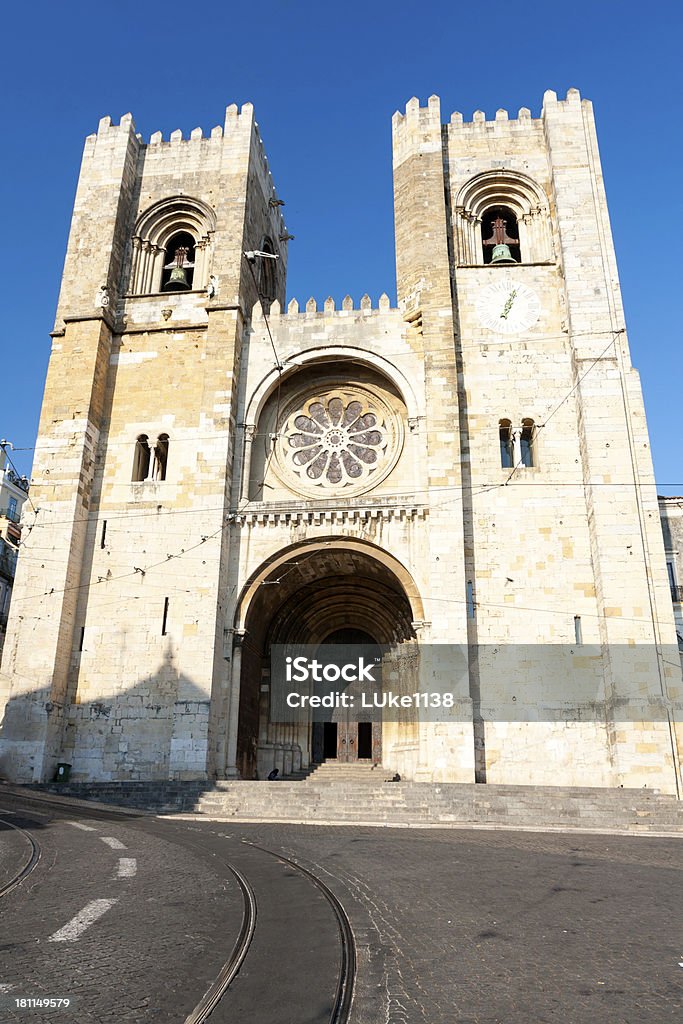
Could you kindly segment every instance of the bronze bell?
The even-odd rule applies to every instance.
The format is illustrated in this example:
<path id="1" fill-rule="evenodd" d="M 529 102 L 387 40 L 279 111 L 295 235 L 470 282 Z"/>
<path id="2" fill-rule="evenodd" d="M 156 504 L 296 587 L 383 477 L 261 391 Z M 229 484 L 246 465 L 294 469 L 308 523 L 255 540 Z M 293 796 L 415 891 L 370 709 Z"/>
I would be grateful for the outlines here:
<path id="1" fill-rule="evenodd" d="M 518 262 L 512 257 L 510 247 L 506 244 L 498 244 L 493 247 L 491 261 L 490 260 L 491 265 L 496 264 L 515 264 Z"/>
<path id="2" fill-rule="evenodd" d="M 181 266 L 175 266 L 171 271 L 169 279 L 164 286 L 162 290 L 169 291 L 189 290 L 190 286 L 188 282 L 185 268 Z"/>
<path id="3" fill-rule="evenodd" d="M 173 291 L 190 290 L 191 286 L 187 279 L 186 268 L 195 266 L 187 260 L 188 251 L 188 247 L 179 247 L 175 252 L 173 260 L 163 269 L 171 269 L 171 273 L 169 279 L 163 287 L 163 291 Z"/>

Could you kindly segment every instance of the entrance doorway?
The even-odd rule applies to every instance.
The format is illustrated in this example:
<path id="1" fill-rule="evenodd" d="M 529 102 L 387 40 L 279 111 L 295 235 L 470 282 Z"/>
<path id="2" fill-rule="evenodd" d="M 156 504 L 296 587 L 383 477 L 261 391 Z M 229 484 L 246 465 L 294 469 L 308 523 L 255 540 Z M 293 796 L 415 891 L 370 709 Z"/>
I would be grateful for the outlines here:
<path id="1" fill-rule="evenodd" d="M 243 778 L 266 778 L 274 766 L 286 777 L 323 761 L 339 762 L 383 763 L 402 771 L 407 757 L 415 761 L 418 737 L 414 720 L 397 721 L 373 701 L 366 709 L 358 699 L 353 710 L 337 706 L 316 715 L 307 711 L 295 720 L 275 715 L 271 676 L 271 653 L 274 645 L 310 645 L 312 656 L 325 645 L 361 645 L 365 659 L 387 655 L 386 673 L 391 671 L 406 692 L 414 692 L 415 640 L 413 621 L 424 617 L 418 594 L 402 566 L 381 550 L 348 538 L 335 538 L 335 544 L 326 539 L 319 547 L 303 545 L 274 558 L 256 574 L 245 589 L 240 608 L 246 607 L 239 643 L 240 657 L 233 657 L 233 665 L 239 665 L 239 727 L 237 731 L 235 766 Z M 404 659 L 397 674 L 396 651 L 406 643 Z M 350 681 L 345 687 L 334 683 L 334 689 L 344 690 L 359 685 Z M 407 589 L 416 605 L 413 610 Z M 365 675 L 364 690 L 370 685 Z"/>
<path id="2" fill-rule="evenodd" d="M 368 722 L 358 722 L 358 760 L 372 759 L 372 723 Z"/>
<path id="3" fill-rule="evenodd" d="M 323 759 L 333 758 L 337 758 L 338 732 L 338 727 L 336 722 L 322 722 L 323 730 Z"/>
<path id="4" fill-rule="evenodd" d="M 382 754 L 382 732 L 381 711 L 374 711 L 374 721 L 358 722 L 352 712 L 345 708 L 335 709 L 333 722 L 313 723 L 314 735 L 316 726 L 322 725 L 324 732 L 324 760 L 336 760 L 343 763 L 362 761 L 380 762 Z M 364 647 L 366 661 L 381 659 L 381 649 L 374 638 L 364 630 L 349 627 L 336 630 L 326 636 L 321 646 L 339 646 Z M 353 691 L 353 683 L 345 689 Z M 373 712 L 369 711 L 368 716 L 373 716 Z"/>

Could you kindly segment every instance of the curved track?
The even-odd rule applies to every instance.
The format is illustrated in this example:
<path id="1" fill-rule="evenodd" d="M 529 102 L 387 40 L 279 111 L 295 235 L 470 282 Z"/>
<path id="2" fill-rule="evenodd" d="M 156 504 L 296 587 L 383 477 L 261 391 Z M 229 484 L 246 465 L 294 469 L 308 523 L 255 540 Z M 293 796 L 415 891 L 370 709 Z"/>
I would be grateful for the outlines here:
<path id="1" fill-rule="evenodd" d="M 7 826 L 22 834 L 27 840 L 31 847 L 31 854 L 20 870 L 6 883 L 0 889 L 0 898 L 7 895 L 23 882 L 26 877 L 34 870 L 38 863 L 41 855 L 41 849 L 40 845 L 34 837 L 25 829 L 5 819 L 0 819 L 0 824 Z"/>
<path id="2" fill-rule="evenodd" d="M 237 839 L 232 849 L 223 842 L 228 836 L 196 838 L 187 834 L 196 830 L 160 822 L 126 815 L 121 821 L 147 834 L 178 843 L 214 863 L 224 878 L 233 878 L 242 894 L 241 922 L 228 957 L 213 978 L 206 976 L 204 993 L 182 1024 L 205 1024 L 206 1020 L 243 1019 L 246 1009 L 254 1021 L 272 1021 L 284 1004 L 302 1020 L 314 1019 L 319 1024 L 348 1024 L 353 1002 L 357 960 L 354 934 L 344 907 L 331 889 L 313 871 L 280 852 L 252 842 Z M 41 856 L 41 846 L 28 829 L 31 820 L 19 818 L 20 825 L 0 816 L 0 824 L 19 832 L 31 846 L 30 855 L 12 878 L 0 887 L 0 898 L 17 888 L 37 866 Z M 302 920 L 312 929 L 325 924 L 326 945 L 307 942 L 286 945 L 291 913 L 304 913 Z M 81 808 L 83 816 L 97 820 L 111 816 L 99 808 Z M 300 876 L 299 889 L 286 881 L 287 873 Z M 60 818 L 65 809 L 52 807 Z M 313 900 L 311 886 L 318 891 Z M 232 985 L 239 974 L 240 985 Z"/>
<path id="3" fill-rule="evenodd" d="M 240 969 L 248 951 L 255 930 L 257 913 L 256 900 L 253 889 L 243 874 L 234 867 L 227 864 L 241 889 L 244 901 L 244 911 L 241 929 L 231 954 L 216 979 L 192 1012 L 185 1020 L 185 1024 L 202 1024 L 210 1015 Z"/>
<path id="4" fill-rule="evenodd" d="M 325 898 L 334 914 L 339 932 L 340 944 L 340 961 L 336 989 L 328 1024 L 347 1024 L 352 1006 L 356 968 L 356 953 L 354 936 L 349 919 L 342 905 L 330 888 L 315 874 L 292 859 L 254 843 L 245 842 L 246 846 L 264 853 L 295 870 L 315 885 Z M 225 860 L 226 865 L 235 878 L 242 892 L 244 903 L 242 926 L 230 956 L 210 987 L 189 1016 L 185 1019 L 184 1024 L 203 1024 L 218 1004 L 245 961 L 256 928 L 257 902 L 253 888 L 243 873 Z"/>
<path id="5" fill-rule="evenodd" d="M 330 1024 L 344 1024 L 348 1021 L 352 1004 L 356 969 L 356 957 L 355 940 L 349 919 L 342 905 L 330 888 L 315 874 L 295 861 L 280 854 L 253 843 L 245 843 L 250 846 L 274 857 L 278 860 L 290 866 L 308 878 L 322 893 L 333 910 L 340 933 L 341 954 L 339 975 L 333 1008 L 330 1018 Z"/>

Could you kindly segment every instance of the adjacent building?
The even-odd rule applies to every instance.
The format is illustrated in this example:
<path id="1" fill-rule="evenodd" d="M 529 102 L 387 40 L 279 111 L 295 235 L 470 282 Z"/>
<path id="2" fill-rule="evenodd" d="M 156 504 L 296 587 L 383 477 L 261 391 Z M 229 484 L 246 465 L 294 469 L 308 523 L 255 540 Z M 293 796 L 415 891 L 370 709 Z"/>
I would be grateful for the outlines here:
<path id="1" fill-rule="evenodd" d="M 20 521 L 22 508 L 27 496 L 29 484 L 26 477 L 21 477 L 10 467 L 4 447 L 0 446 L 0 654 L 3 648 L 16 569 L 18 551 L 21 535 Z"/>

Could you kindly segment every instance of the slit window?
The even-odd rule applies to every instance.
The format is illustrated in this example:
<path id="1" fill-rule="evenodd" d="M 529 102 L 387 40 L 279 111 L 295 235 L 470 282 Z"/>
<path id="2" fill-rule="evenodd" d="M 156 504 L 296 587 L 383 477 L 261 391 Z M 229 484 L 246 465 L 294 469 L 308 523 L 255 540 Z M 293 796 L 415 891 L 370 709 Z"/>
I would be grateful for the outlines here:
<path id="1" fill-rule="evenodd" d="M 576 645 L 581 645 L 583 642 L 581 616 L 574 616 L 574 621 L 575 641 Z"/>
<path id="2" fill-rule="evenodd" d="M 105 519 L 102 524 L 101 536 L 100 545 L 101 549 L 105 548 L 106 537 L 107 527 L 107 522 Z"/>
<path id="3" fill-rule="evenodd" d="M 165 597 L 164 602 L 162 621 L 161 635 L 163 636 L 167 635 L 168 614 L 169 608 L 169 597 Z"/>
<path id="4" fill-rule="evenodd" d="M 467 599 L 467 616 L 470 620 L 475 618 L 475 610 L 474 589 L 472 581 L 467 581 L 466 591 Z"/>
<path id="5" fill-rule="evenodd" d="M 275 260 L 267 257 L 261 257 L 260 261 L 259 276 L 259 295 L 262 300 L 267 303 L 271 303 L 275 297 Z M 269 239 L 265 238 L 262 244 L 262 252 L 272 254 L 274 254 L 273 246 Z"/>

